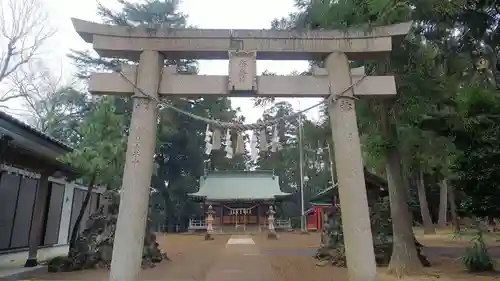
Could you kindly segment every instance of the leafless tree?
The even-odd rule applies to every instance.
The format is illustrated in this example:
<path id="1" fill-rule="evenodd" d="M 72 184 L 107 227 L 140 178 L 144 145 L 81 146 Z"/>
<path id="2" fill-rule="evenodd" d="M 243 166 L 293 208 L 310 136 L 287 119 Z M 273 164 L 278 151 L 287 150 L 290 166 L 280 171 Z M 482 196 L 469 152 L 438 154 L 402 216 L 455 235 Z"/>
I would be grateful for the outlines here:
<path id="1" fill-rule="evenodd" d="M 76 130 L 77 126 L 86 115 L 93 107 L 94 98 L 83 90 L 80 90 L 80 85 L 75 81 L 64 81 L 62 71 L 58 76 L 41 62 L 41 60 L 35 63 L 31 63 L 13 73 L 9 79 L 12 92 L 19 97 L 23 109 L 20 113 L 11 111 L 10 108 L 0 105 L 0 110 L 7 109 L 10 114 L 18 115 L 39 130 L 54 137 L 64 140 L 69 143 L 78 139 L 80 135 Z"/>
<path id="2" fill-rule="evenodd" d="M 49 27 L 48 15 L 43 9 L 39 0 L 0 0 L 0 83 L 4 82 L 22 67 L 34 60 L 41 47 L 56 31 Z M 9 88 L 3 92 L 0 92 L 0 103 L 21 97 L 22 93 Z"/>
<path id="3" fill-rule="evenodd" d="M 49 69 L 40 64 L 35 63 L 27 65 L 21 69 L 11 74 L 9 78 L 11 96 L 20 97 L 23 103 L 24 113 L 30 116 L 28 121 L 38 129 L 44 132 L 47 130 L 47 122 L 50 115 L 56 113 L 56 107 L 59 105 L 57 101 L 57 95 L 60 90 L 61 79 L 52 75 Z M 6 106 L 0 105 L 1 108 Z"/>

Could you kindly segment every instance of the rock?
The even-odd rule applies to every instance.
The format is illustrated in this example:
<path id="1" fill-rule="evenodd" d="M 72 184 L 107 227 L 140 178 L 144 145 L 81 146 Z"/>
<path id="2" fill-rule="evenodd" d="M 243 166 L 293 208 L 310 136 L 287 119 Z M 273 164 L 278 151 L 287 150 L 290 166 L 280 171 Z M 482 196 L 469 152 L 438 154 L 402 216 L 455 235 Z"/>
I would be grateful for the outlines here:
<path id="1" fill-rule="evenodd" d="M 79 235 L 73 249 L 70 249 L 68 257 L 59 257 L 51 260 L 48 264 L 48 268 L 49 272 L 73 271 L 78 270 L 96 268 L 109 268 L 111 264 L 113 248 L 113 244 L 118 211 L 119 196 L 108 192 L 106 195 L 106 202 L 102 205 L 98 211 L 90 216 L 83 230 Z M 170 260 L 165 253 L 162 253 L 156 240 L 156 235 L 150 229 L 148 224 L 144 241 L 142 264 L 142 268 L 150 268 L 155 266 L 155 264 L 165 260 Z"/>
<path id="2" fill-rule="evenodd" d="M 331 263 L 330 262 L 329 260 L 321 260 L 317 262 L 316 265 L 316 266 L 321 267 L 325 266 Z"/>
<path id="3" fill-rule="evenodd" d="M 49 261 L 47 265 L 48 267 L 48 272 L 54 273 L 55 272 L 65 272 L 68 265 L 68 259 L 65 257 L 55 257 Z"/>

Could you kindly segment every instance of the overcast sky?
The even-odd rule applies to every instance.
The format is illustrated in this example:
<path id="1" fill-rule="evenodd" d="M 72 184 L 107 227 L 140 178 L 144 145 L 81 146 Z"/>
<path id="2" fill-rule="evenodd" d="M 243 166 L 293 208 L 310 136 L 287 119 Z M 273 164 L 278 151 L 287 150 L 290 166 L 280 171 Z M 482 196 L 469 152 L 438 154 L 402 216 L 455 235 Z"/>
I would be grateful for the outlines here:
<path id="1" fill-rule="evenodd" d="M 262 29 L 270 27 L 270 23 L 273 19 L 282 17 L 295 10 L 293 5 L 294 0 L 182 0 L 181 11 L 189 16 L 187 22 L 200 28 L 243 29 Z M 57 34 L 45 47 L 43 51 L 43 59 L 50 62 L 50 67 L 57 73 L 62 73 L 70 78 L 73 70 L 66 56 L 70 49 L 84 50 L 91 48 L 91 44 L 86 44 L 74 31 L 69 18 L 73 17 L 91 21 L 101 22 L 96 13 L 96 0 L 41 0 L 45 2 L 44 8 L 50 13 L 51 25 L 57 27 Z M 258 73 L 267 70 L 281 74 L 287 74 L 295 70 L 302 71 L 307 68 L 307 61 L 267 61 L 258 63 Z M 254 122 L 262 113 L 263 109 L 254 108 L 247 98 L 233 98 L 233 107 L 241 107 L 243 115 L 247 118 L 247 122 Z M 200 61 L 200 74 L 227 75 L 228 69 L 227 61 Z M 297 108 L 304 108 L 316 103 L 319 99 L 300 99 L 300 106 L 299 99 L 287 99 Z M 99 0 L 104 6 L 115 8 L 120 8 L 116 0 Z M 315 110 L 307 114 L 311 118 L 316 119 L 319 113 Z"/>

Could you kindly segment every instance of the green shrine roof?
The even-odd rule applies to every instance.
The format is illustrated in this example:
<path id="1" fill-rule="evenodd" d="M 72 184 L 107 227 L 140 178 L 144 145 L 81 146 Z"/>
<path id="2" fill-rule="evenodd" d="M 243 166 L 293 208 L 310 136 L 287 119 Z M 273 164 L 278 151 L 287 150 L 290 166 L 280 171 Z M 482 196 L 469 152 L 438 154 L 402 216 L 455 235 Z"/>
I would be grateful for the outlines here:
<path id="1" fill-rule="evenodd" d="M 206 200 L 220 201 L 243 200 L 274 200 L 278 198 L 290 195 L 290 193 L 282 192 L 279 185 L 279 177 L 274 175 L 272 171 L 217 171 L 211 172 L 204 176 L 200 180 L 200 187 L 198 192 L 189 194 L 189 196 L 196 197 L 200 197 Z"/>

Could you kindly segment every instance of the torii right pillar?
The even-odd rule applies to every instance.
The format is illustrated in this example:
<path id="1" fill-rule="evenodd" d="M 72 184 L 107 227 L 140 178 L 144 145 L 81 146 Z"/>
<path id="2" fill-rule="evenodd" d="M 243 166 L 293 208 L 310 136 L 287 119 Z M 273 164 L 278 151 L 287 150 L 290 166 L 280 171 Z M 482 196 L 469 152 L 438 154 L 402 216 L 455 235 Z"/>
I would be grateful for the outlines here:
<path id="1" fill-rule="evenodd" d="M 337 101 L 329 104 L 329 109 L 334 147 L 337 176 L 338 183 L 345 248 L 349 280 L 362 281 L 375 281 L 377 277 L 369 212 L 364 175 L 360 142 L 352 88 L 342 94 L 340 94 L 352 84 L 348 58 L 345 53 L 337 52 L 329 55 L 325 62 L 332 93 L 339 93 Z"/>

